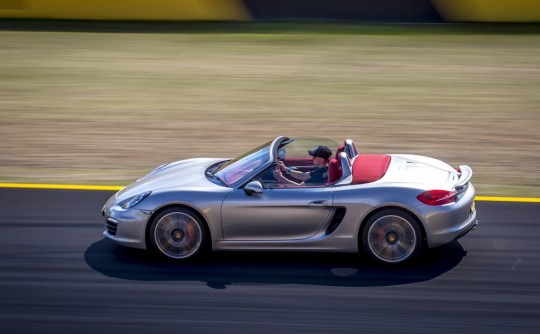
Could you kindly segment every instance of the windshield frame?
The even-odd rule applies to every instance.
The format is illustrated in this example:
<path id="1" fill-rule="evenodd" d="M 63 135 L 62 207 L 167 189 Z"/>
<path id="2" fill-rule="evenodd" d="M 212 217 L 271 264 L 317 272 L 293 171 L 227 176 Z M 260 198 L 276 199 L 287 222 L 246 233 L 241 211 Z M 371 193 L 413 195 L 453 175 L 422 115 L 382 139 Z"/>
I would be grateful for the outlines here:
<path id="1" fill-rule="evenodd" d="M 281 142 L 288 139 L 288 137 L 280 136 L 275 139 L 259 146 L 239 156 L 224 163 L 215 170 L 212 174 L 219 178 L 225 186 L 232 188 L 237 188 L 242 186 L 249 180 L 263 170 L 275 163 L 275 158 L 277 155 L 277 149 Z M 244 163 L 248 163 L 263 150 L 267 150 L 268 158 L 264 158 L 262 162 L 252 170 L 231 182 L 227 182 L 227 177 L 224 173 L 225 171 L 233 173 L 238 172 L 236 169 L 244 167 Z"/>
<path id="2" fill-rule="evenodd" d="M 229 188 L 242 188 L 253 178 L 266 169 L 277 164 L 278 156 L 279 158 L 278 150 L 294 142 L 298 142 L 307 140 L 311 140 L 315 143 L 323 141 L 324 142 L 332 142 L 332 146 L 338 146 L 337 142 L 326 138 L 314 137 L 301 137 L 291 138 L 283 136 L 279 136 L 273 140 L 259 146 L 233 159 L 222 161 L 218 167 L 213 170 L 210 167 L 206 172 L 212 174 L 207 177 L 217 178 L 221 181 L 220 184 Z M 243 164 L 249 161 L 263 149 L 267 149 L 268 154 L 268 158 L 250 171 L 231 182 L 227 182 L 226 177 L 222 172 L 226 169 L 233 168 L 232 172 L 235 172 L 234 168 L 245 167 Z"/>

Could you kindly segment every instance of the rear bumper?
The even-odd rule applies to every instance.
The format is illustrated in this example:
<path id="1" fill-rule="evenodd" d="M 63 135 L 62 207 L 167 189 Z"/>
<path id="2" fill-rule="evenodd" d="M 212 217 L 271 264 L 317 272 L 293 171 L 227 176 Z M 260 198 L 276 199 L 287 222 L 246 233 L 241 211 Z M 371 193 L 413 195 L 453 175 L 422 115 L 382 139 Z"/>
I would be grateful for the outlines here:
<path id="1" fill-rule="evenodd" d="M 430 241 L 428 238 L 428 247 L 432 248 L 437 247 L 458 239 L 464 236 L 471 231 L 474 230 L 478 223 L 475 211 L 468 220 L 461 224 L 453 228 L 447 229 L 437 234 L 432 235 Z"/>
<path id="2" fill-rule="evenodd" d="M 456 240 L 463 237 L 476 228 L 478 224 L 479 223 L 477 219 L 475 219 L 474 223 L 469 225 L 467 228 L 456 237 L 453 239 Z"/>
<path id="3" fill-rule="evenodd" d="M 440 246 L 446 244 L 462 237 L 475 228 L 478 223 L 474 199 L 475 195 L 475 190 L 472 184 L 469 184 L 468 189 L 462 194 L 460 194 L 459 199 L 456 203 L 437 207 L 433 207 L 426 206 L 421 209 L 423 217 L 425 221 L 424 225 L 426 230 L 428 247 L 431 248 Z"/>

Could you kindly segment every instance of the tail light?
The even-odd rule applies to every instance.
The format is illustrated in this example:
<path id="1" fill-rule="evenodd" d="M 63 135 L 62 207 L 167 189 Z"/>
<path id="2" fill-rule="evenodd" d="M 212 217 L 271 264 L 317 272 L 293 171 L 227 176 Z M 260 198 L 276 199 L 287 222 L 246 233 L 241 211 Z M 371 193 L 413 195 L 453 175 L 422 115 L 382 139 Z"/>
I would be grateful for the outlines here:
<path id="1" fill-rule="evenodd" d="M 429 190 L 417 196 L 417 199 L 425 204 L 430 205 L 443 205 L 452 203 L 456 202 L 457 198 L 457 193 L 453 191 L 441 190 Z"/>

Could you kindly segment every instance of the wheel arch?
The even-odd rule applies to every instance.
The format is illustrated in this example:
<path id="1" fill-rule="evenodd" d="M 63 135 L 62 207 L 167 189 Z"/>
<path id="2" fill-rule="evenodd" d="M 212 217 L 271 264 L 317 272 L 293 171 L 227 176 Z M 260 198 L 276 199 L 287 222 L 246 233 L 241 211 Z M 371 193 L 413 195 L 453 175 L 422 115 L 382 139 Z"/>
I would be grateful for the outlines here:
<path id="1" fill-rule="evenodd" d="M 360 250 L 361 248 L 362 238 L 362 234 L 365 227 L 367 223 L 373 216 L 382 211 L 387 210 L 396 210 L 404 212 L 410 214 L 416 221 L 419 227 L 422 234 L 422 238 L 425 245 L 427 242 L 427 232 L 425 227 L 421 219 L 411 210 L 398 205 L 386 205 L 384 206 L 378 207 L 369 212 L 362 220 L 359 225 L 357 233 L 358 246 Z"/>

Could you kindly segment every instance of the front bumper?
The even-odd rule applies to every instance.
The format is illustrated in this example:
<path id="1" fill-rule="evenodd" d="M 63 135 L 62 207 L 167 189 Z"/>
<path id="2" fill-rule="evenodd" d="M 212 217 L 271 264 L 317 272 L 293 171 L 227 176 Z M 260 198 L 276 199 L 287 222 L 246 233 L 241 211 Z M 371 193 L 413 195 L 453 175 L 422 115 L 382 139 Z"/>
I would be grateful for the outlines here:
<path id="1" fill-rule="evenodd" d="M 114 207 L 107 207 L 107 205 L 102 209 L 102 214 L 105 218 L 105 230 L 103 233 L 104 236 L 124 246 L 135 248 L 146 249 L 146 245 L 145 236 L 147 223 L 152 212 L 133 209 L 127 210 L 119 210 Z"/>

